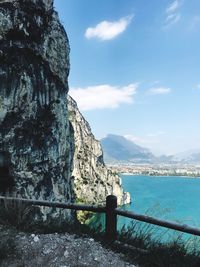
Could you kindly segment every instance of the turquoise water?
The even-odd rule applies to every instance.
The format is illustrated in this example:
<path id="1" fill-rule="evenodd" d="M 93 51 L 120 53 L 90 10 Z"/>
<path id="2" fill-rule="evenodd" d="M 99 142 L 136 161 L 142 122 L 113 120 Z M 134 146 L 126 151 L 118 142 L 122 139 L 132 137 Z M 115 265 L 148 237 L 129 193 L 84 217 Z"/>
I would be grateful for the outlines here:
<path id="1" fill-rule="evenodd" d="M 200 227 L 200 178 L 179 177 L 175 176 L 175 177 L 170 176 L 165 177 L 145 176 L 140 175 L 138 176 L 125 175 L 121 175 L 122 180 L 122 184 L 125 190 L 126 191 L 130 192 L 132 200 L 131 204 L 124 207 L 125 210 L 129 210 L 138 213 L 150 215 L 155 217 L 169 220 L 173 221 L 177 221 L 188 225 Z M 120 225 L 124 224 L 128 224 L 131 220 L 121 217 L 119 220 Z"/>
<path id="2" fill-rule="evenodd" d="M 149 215 L 159 219 L 163 219 L 177 222 L 200 228 L 200 178 L 195 178 L 171 176 L 164 177 L 148 176 L 144 176 L 140 175 L 136 176 L 128 175 L 121 175 L 123 188 L 131 194 L 132 203 L 128 205 L 121 207 L 121 209 L 132 211 L 137 213 Z M 129 226 L 130 222 L 134 222 L 135 232 L 145 232 L 150 226 L 153 238 L 162 238 L 162 241 L 166 242 L 171 240 L 180 235 L 180 232 L 170 230 L 166 230 L 166 228 L 154 226 L 142 222 L 138 222 L 135 226 L 135 221 L 118 215 L 118 231 L 124 226 Z M 96 214 L 91 225 L 96 227 L 100 222 L 104 227 L 105 223 L 105 215 Z M 183 239 L 185 240 L 193 236 L 188 234 L 183 234 Z"/>

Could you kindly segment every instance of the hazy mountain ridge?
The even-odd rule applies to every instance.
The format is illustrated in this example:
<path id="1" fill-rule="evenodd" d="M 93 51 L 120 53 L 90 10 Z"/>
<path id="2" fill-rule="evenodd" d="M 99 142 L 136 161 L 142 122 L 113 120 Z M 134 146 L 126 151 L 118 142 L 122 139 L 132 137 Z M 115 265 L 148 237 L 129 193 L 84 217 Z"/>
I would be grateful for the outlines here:
<path id="1" fill-rule="evenodd" d="M 108 134 L 105 138 L 101 139 L 101 143 L 104 154 L 104 158 L 106 163 L 110 164 L 115 163 L 125 164 L 132 163 L 141 163 L 158 164 L 166 163 L 171 164 L 178 163 L 191 164 L 195 164 L 200 163 L 200 149 L 190 150 L 186 151 L 182 153 L 178 153 L 174 155 L 167 155 L 155 156 L 148 148 L 142 147 L 130 140 L 123 136 L 112 134 Z"/>
<path id="2" fill-rule="evenodd" d="M 119 135 L 110 134 L 106 137 L 102 139 L 101 138 L 101 143 L 104 153 L 104 158 L 107 163 L 116 162 L 116 161 L 125 162 L 135 162 L 139 163 L 146 162 L 153 162 L 156 158 L 150 151 L 149 149 L 145 148 L 142 147 L 129 140 L 124 137 Z"/>
<path id="3" fill-rule="evenodd" d="M 174 160 L 175 161 L 187 163 L 200 163 L 200 149 L 190 149 L 192 150 L 188 150 L 181 153 L 176 154 L 173 158 Z"/>

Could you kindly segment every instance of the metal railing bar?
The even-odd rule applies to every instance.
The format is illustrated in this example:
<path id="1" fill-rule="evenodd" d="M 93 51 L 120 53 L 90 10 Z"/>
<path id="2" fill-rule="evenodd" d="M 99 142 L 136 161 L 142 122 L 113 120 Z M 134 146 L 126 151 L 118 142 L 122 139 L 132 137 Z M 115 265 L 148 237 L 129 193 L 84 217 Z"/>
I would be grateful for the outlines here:
<path id="1" fill-rule="evenodd" d="M 52 207 L 66 209 L 78 210 L 95 212 L 100 213 L 106 213 L 106 232 L 108 236 L 112 239 L 116 239 L 117 233 L 117 223 L 116 216 L 118 215 L 133 219 L 147 223 L 175 230 L 182 232 L 200 236 L 200 228 L 193 227 L 183 224 L 179 224 L 175 222 L 168 221 L 159 219 L 145 215 L 143 215 L 128 211 L 126 211 L 116 208 L 117 204 L 117 198 L 111 195 L 107 197 L 106 202 L 106 206 L 99 206 L 80 204 L 75 204 L 59 202 L 53 202 L 40 200 L 36 200 L 20 198 L 16 198 L 10 197 L 0 196 L 0 201 L 16 201 L 24 203 L 28 205 L 44 206 L 48 207 Z"/>
<path id="2" fill-rule="evenodd" d="M 103 213 L 106 211 L 105 207 L 101 207 L 97 206 L 80 204 L 74 204 L 59 202 L 53 202 L 40 200 L 36 200 L 20 198 L 6 197 L 0 196 L 0 201 L 6 200 L 11 201 L 17 201 L 22 202 L 28 205 L 33 205 L 42 206 L 59 208 L 68 209 L 79 210 L 95 212 Z"/>
<path id="3" fill-rule="evenodd" d="M 149 216 L 138 214 L 133 212 L 120 210 L 121 209 L 115 209 L 115 213 L 118 215 L 133 219 L 144 222 L 159 226 L 187 233 L 195 235 L 200 236 L 200 228 L 193 227 L 183 224 L 179 224 L 174 222 L 158 219 Z"/>

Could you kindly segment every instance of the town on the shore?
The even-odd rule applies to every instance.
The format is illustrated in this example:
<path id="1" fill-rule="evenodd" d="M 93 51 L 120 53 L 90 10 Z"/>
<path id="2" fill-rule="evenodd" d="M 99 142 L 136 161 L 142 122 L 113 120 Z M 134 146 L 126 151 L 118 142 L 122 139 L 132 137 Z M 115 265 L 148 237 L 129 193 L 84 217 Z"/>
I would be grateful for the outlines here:
<path id="1" fill-rule="evenodd" d="M 179 176 L 196 177 L 200 177 L 200 164 L 193 164 L 195 165 L 189 164 L 129 164 L 113 164 L 108 166 L 115 172 L 120 174 L 137 175 L 161 176 Z"/>

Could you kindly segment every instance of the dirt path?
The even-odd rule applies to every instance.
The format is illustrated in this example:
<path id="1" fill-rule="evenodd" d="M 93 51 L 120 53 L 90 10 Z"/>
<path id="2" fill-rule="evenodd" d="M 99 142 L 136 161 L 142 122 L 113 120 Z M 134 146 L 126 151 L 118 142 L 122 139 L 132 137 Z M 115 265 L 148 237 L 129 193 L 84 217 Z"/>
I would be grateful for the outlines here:
<path id="1" fill-rule="evenodd" d="M 114 252 L 103 247 L 100 243 L 96 241 L 92 238 L 84 238 L 69 234 L 47 234 L 37 235 L 33 234 L 19 233 L 15 238 L 15 249 L 13 253 L 5 260 L 0 264 L 1 267 L 71 267 L 81 267 L 85 266 L 90 267 L 137 267 L 124 261 L 122 254 L 118 254 Z"/>

